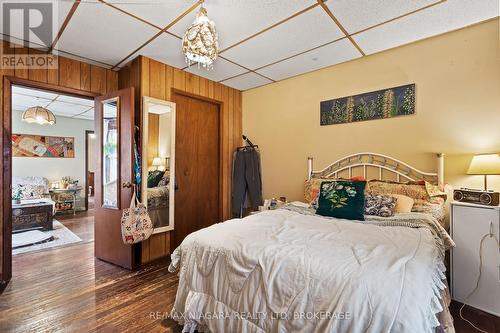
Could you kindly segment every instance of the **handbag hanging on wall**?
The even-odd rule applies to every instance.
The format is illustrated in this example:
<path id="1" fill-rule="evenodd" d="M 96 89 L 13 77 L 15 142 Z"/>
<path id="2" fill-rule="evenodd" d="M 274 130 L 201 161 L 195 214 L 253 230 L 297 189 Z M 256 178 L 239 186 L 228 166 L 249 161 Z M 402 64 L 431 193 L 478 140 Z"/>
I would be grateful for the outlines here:
<path id="1" fill-rule="evenodd" d="M 143 241 L 149 238 L 153 232 L 153 225 L 149 216 L 145 205 L 139 202 L 136 196 L 135 188 L 130 205 L 130 207 L 123 210 L 121 221 L 122 240 L 126 244 L 132 244 Z"/>

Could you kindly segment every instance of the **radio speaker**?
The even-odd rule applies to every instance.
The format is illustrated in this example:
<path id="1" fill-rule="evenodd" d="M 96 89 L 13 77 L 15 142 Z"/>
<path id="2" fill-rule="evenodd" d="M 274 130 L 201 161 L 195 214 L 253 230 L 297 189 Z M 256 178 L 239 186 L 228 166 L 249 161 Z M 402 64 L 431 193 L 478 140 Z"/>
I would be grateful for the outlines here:
<path id="1" fill-rule="evenodd" d="M 462 188 L 463 189 L 454 190 L 453 197 L 455 201 L 472 203 L 490 206 L 498 206 L 500 197 L 499 192 L 487 191 L 476 190 L 472 189 Z"/>

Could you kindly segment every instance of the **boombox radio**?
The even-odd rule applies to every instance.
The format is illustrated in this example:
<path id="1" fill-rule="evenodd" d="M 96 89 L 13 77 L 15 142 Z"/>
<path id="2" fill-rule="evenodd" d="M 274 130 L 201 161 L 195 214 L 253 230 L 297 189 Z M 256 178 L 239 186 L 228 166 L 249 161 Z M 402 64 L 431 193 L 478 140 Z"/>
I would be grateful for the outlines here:
<path id="1" fill-rule="evenodd" d="M 472 203 L 491 206 L 499 206 L 499 192 L 478 190 L 472 189 L 462 188 L 460 189 L 454 190 L 453 195 L 454 200 L 456 201 Z"/>

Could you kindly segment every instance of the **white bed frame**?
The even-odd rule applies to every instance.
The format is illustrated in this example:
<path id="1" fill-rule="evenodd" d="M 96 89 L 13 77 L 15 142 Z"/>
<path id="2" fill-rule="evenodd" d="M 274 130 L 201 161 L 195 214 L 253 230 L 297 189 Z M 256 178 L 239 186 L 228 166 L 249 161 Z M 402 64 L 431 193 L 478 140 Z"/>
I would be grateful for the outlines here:
<path id="1" fill-rule="evenodd" d="M 367 152 L 363 152 L 350 155 L 342 158 L 334 162 L 323 169 L 318 171 L 314 171 L 313 166 L 313 158 L 308 156 L 308 179 L 317 178 L 338 177 L 339 173 L 347 171 L 348 177 L 359 176 L 367 177 L 369 168 L 373 168 L 378 170 L 378 179 L 383 181 L 386 172 L 396 175 L 396 181 L 404 180 L 409 181 L 425 180 L 431 183 L 440 185 L 444 184 L 444 154 L 441 153 L 437 154 L 437 173 L 424 172 L 401 161 L 388 156 L 376 153 Z M 362 170 L 362 174 L 353 175 L 353 170 Z"/>

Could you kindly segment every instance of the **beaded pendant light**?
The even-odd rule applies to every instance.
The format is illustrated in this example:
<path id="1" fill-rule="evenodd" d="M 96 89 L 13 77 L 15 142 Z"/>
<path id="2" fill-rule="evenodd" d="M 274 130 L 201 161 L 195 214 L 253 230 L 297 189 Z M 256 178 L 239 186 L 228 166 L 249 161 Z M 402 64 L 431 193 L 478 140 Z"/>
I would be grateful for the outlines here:
<path id="1" fill-rule="evenodd" d="M 41 106 L 34 106 L 36 107 L 31 107 L 25 110 L 22 115 L 22 120 L 28 123 L 37 123 L 41 125 L 48 124 L 53 126 L 56 122 L 56 118 L 54 114 L 49 110 Z"/>
<path id="2" fill-rule="evenodd" d="M 182 40 L 182 50 L 185 55 L 186 61 L 189 67 L 192 63 L 197 63 L 199 68 L 201 66 L 208 70 L 213 69 L 213 62 L 217 59 L 219 51 L 218 40 L 218 36 L 216 31 L 214 22 L 208 18 L 206 9 L 204 8 L 202 4 L 195 20 L 186 31 Z"/>

